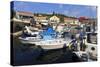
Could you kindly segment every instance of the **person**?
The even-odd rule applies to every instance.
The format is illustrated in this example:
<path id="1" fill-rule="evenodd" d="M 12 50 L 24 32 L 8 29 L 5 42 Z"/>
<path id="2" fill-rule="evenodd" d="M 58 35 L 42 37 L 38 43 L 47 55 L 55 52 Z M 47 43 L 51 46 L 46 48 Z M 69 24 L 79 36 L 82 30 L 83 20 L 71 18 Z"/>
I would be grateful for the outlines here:
<path id="1" fill-rule="evenodd" d="M 83 43 L 84 38 L 85 40 L 84 36 L 84 33 L 82 32 L 80 32 L 79 41 L 80 39 L 80 49 L 81 51 L 85 50 L 85 42 Z"/>
<path id="2" fill-rule="evenodd" d="M 72 35 L 72 38 L 71 45 L 72 43 L 71 48 L 74 52 L 75 51 L 77 50 L 77 42 L 75 41 L 77 41 L 74 35 Z"/>

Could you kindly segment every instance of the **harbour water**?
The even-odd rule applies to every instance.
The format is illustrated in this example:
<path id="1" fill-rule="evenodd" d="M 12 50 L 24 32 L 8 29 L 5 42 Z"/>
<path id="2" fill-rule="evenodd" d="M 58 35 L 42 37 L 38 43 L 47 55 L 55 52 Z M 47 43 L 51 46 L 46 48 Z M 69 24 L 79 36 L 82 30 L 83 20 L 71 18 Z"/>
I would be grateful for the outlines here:
<path id="1" fill-rule="evenodd" d="M 41 47 L 40 49 L 38 45 L 38 47 L 31 44 L 22 44 L 18 39 L 18 37 L 14 38 L 13 39 L 13 45 L 12 43 L 13 47 L 13 52 L 14 56 L 13 61 L 14 59 L 14 65 L 23 65 L 38 64 L 44 64 L 59 63 L 66 63 L 69 62 L 67 63 L 72 62 L 81 62 L 81 60 L 77 55 L 67 48 L 58 49 L 52 50 L 43 50 Z"/>

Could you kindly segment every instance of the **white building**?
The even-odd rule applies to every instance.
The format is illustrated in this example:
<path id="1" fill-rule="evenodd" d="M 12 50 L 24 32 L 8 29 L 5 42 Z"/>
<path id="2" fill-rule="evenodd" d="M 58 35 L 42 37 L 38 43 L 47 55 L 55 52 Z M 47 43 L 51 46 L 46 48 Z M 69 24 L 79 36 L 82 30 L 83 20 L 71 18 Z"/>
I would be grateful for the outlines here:
<path id="1" fill-rule="evenodd" d="M 65 24 L 70 24 L 71 26 L 75 26 L 80 25 L 80 23 L 78 19 L 76 18 L 67 17 L 65 18 L 64 19 Z"/>
<path id="2" fill-rule="evenodd" d="M 40 16 L 34 16 L 35 21 L 38 23 L 40 23 L 46 25 L 48 24 L 48 21 L 46 16 L 38 15 Z"/>
<path id="3" fill-rule="evenodd" d="M 60 22 L 60 18 L 58 18 L 58 17 L 54 15 L 55 16 L 50 17 L 49 22 L 55 24 L 55 23 L 59 23 Z"/>
<path id="4" fill-rule="evenodd" d="M 30 22 L 34 15 L 32 14 L 34 13 L 20 11 L 17 11 L 14 18 L 13 17 L 13 21 L 17 22 L 30 23 Z"/>
<path id="5" fill-rule="evenodd" d="M 53 27 L 53 29 L 56 29 L 57 25 L 58 23 L 59 25 L 60 19 L 60 18 L 54 15 L 55 16 L 50 17 L 49 20 L 49 25 L 50 23 Z"/>

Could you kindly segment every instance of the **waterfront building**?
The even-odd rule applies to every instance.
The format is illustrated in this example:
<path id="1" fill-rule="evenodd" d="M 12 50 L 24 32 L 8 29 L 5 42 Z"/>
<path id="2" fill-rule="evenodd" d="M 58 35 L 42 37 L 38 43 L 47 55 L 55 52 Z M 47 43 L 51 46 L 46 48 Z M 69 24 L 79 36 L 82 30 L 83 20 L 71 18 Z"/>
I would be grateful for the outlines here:
<path id="1" fill-rule="evenodd" d="M 23 28 L 25 25 L 29 25 L 35 23 L 34 17 L 33 13 L 29 12 L 19 11 L 15 11 L 13 17 L 12 15 L 11 23 L 13 24 L 12 28 L 13 26 L 13 31 L 11 32 L 17 32 L 23 30 Z"/>
<path id="2" fill-rule="evenodd" d="M 49 19 L 50 23 L 54 23 L 52 24 L 59 23 L 60 22 L 60 18 L 54 15 L 55 16 L 50 17 Z"/>
<path id="3" fill-rule="evenodd" d="M 85 26 L 87 28 L 85 30 L 88 32 L 92 31 L 92 32 L 97 30 L 97 19 L 95 18 L 91 18 L 79 17 L 79 21 L 81 24 L 81 26 Z"/>
<path id="4" fill-rule="evenodd" d="M 17 22 L 30 23 L 31 19 L 33 19 L 34 16 L 33 13 L 29 12 L 17 11 L 15 14 L 14 18 L 13 16 L 13 21 Z"/>
<path id="5" fill-rule="evenodd" d="M 53 27 L 53 29 L 56 29 L 58 24 L 60 23 L 60 18 L 55 15 L 54 15 L 50 17 L 49 20 L 49 25 L 50 23 Z"/>
<path id="6" fill-rule="evenodd" d="M 78 19 L 73 17 L 65 17 L 64 19 L 64 23 L 68 25 L 74 26 L 78 26 L 80 24 Z"/>
<path id="7" fill-rule="evenodd" d="M 74 34 L 78 33 L 78 30 L 74 28 L 77 27 L 80 25 L 79 19 L 78 21 L 78 18 L 70 17 L 65 17 L 64 20 L 64 22 L 69 29 L 70 27 L 70 33 Z"/>
<path id="8" fill-rule="evenodd" d="M 34 16 L 35 20 L 37 23 L 46 24 L 48 23 L 47 16 L 37 15 L 39 16 Z"/>

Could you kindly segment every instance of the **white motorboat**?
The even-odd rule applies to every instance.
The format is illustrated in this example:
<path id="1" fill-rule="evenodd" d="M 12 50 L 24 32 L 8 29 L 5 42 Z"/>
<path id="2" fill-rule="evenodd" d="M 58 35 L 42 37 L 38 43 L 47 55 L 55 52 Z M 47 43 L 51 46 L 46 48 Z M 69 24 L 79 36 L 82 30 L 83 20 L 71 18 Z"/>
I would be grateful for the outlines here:
<path id="1" fill-rule="evenodd" d="M 27 33 L 21 34 L 24 35 L 24 36 L 19 37 L 20 41 L 25 44 L 33 44 L 39 46 L 40 46 L 44 49 L 54 49 L 63 48 L 65 44 L 67 47 L 71 41 L 71 39 L 69 38 L 61 38 L 61 35 L 55 31 L 54 31 L 52 27 L 48 27 L 48 29 L 37 33 L 35 32 L 30 31 L 28 27 L 26 27 Z"/>

